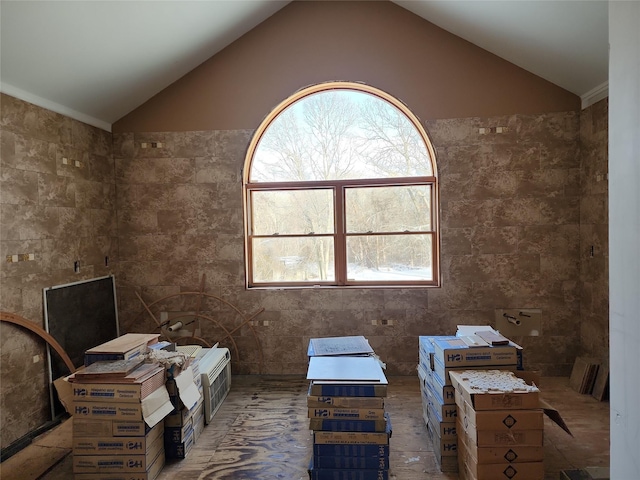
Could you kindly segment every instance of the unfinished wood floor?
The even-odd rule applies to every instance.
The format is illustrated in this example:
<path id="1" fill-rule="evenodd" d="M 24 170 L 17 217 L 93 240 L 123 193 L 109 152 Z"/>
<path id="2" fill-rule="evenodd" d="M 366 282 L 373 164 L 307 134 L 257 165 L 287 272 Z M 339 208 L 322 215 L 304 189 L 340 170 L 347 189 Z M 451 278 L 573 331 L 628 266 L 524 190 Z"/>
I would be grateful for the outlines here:
<path id="1" fill-rule="evenodd" d="M 186 459 L 168 462 L 158 478 L 162 480 L 302 480 L 308 478 L 307 467 L 311 450 L 311 440 L 306 411 L 307 382 L 303 377 L 281 376 L 234 376 L 230 394 L 217 413 L 213 423 L 207 426 Z M 543 378 L 541 389 L 543 398 L 558 409 L 575 436 L 571 437 L 545 417 L 545 480 L 557 480 L 560 470 L 609 465 L 609 404 L 597 401 L 590 396 L 578 394 L 568 387 L 568 378 Z M 390 377 L 386 408 L 391 417 L 393 428 L 390 458 L 391 467 L 390 471 L 392 480 L 457 479 L 457 474 L 443 474 L 438 470 L 422 417 L 419 383 L 417 377 Z M 73 478 L 70 455 L 40 478 L 44 480 L 68 480 Z"/>

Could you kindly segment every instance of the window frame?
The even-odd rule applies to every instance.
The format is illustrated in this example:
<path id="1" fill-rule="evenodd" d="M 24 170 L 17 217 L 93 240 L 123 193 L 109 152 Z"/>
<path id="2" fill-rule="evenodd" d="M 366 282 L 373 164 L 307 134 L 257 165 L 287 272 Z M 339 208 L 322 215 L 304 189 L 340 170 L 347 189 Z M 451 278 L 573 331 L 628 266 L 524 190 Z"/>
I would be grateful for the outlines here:
<path id="1" fill-rule="evenodd" d="M 315 287 L 341 288 L 352 287 L 368 288 L 379 287 L 392 288 L 437 287 L 441 286 L 440 267 L 439 189 L 435 151 L 425 130 L 416 116 L 398 99 L 378 89 L 361 83 L 347 82 L 327 82 L 302 89 L 283 101 L 267 115 L 253 135 L 246 154 L 243 172 L 243 203 L 246 289 L 266 288 L 289 289 Z M 427 150 L 431 164 L 432 176 L 390 177 L 337 180 L 258 182 L 250 182 L 252 163 L 261 139 L 272 123 L 285 109 L 294 103 L 310 95 L 329 90 L 351 90 L 367 93 L 375 96 L 397 108 L 411 123 L 419 134 Z M 428 185 L 431 191 L 430 230 L 395 232 L 369 232 L 347 233 L 345 213 L 345 191 L 350 188 L 366 187 L 407 186 L 412 185 Z M 426 234 L 431 236 L 432 280 L 385 281 L 359 281 L 347 279 L 347 238 L 372 234 L 377 236 Z M 328 281 L 288 282 L 254 282 L 252 240 L 259 238 L 315 238 L 328 236 L 334 238 L 334 258 L 335 280 Z M 253 233 L 252 220 L 252 193 L 264 191 L 308 190 L 325 188 L 333 190 L 334 208 L 334 233 L 285 234 L 257 235 Z"/>

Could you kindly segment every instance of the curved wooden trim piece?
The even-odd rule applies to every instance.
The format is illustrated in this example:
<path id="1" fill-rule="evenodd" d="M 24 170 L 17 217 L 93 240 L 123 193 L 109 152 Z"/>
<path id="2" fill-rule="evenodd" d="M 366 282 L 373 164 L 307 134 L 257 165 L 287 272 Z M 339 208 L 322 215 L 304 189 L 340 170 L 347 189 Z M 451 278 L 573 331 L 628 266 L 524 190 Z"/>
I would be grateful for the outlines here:
<path id="1" fill-rule="evenodd" d="M 135 316 L 136 321 L 145 312 L 150 316 L 165 338 L 170 339 L 169 333 L 167 332 L 166 327 L 170 320 L 161 323 L 151 309 L 158 304 L 172 298 L 188 296 L 197 296 L 197 314 L 185 314 L 184 317 L 193 317 L 206 320 L 223 329 L 225 333 L 224 337 L 216 341 L 221 342 L 228 338 L 232 345 L 232 349 L 239 360 L 239 351 L 233 335 L 237 331 L 243 326 L 247 326 L 253 335 L 256 345 L 259 358 L 260 373 L 263 373 L 264 363 L 264 358 L 258 334 L 251 322 L 254 318 L 264 311 L 264 306 L 248 317 L 239 310 L 235 305 L 216 295 L 204 292 L 204 275 L 200 287 L 200 291 L 187 291 L 168 295 L 147 304 L 142 298 L 140 294 L 136 291 L 136 295 L 145 309 Z M 221 322 L 206 315 L 200 313 L 203 298 L 214 299 L 221 302 L 233 311 L 241 318 L 241 323 L 231 330 L 227 329 Z M 192 336 L 184 338 L 196 339 L 194 330 Z M 174 320 L 181 317 L 173 317 L 172 320 Z"/>
<path id="2" fill-rule="evenodd" d="M 37 325 L 21 316 L 14 314 L 0 311 L 0 321 L 2 321 L 20 326 L 34 333 L 49 344 L 61 358 L 71 373 L 75 372 L 76 368 L 62 346 L 46 331 Z"/>

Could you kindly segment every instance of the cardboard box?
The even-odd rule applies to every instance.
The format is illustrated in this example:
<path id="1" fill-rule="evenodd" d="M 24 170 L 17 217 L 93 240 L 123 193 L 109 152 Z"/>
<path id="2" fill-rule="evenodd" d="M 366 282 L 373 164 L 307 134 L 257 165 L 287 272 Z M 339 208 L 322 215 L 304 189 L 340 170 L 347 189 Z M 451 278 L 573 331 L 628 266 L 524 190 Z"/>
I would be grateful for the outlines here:
<path id="1" fill-rule="evenodd" d="M 161 451 L 146 472 L 138 473 L 78 473 L 74 474 L 74 480 L 153 480 L 157 478 L 165 465 L 165 455 Z"/>
<path id="2" fill-rule="evenodd" d="M 457 423 L 457 427 L 458 439 L 464 435 L 471 439 L 478 447 L 493 446 L 543 446 L 543 430 L 478 430 L 475 425 L 470 423 L 464 424 L 462 419 L 458 418 Z"/>
<path id="3" fill-rule="evenodd" d="M 425 393 L 421 391 L 421 397 L 422 413 L 423 419 L 426 426 L 429 422 L 428 413 L 428 407 L 429 403 Z"/>
<path id="4" fill-rule="evenodd" d="M 483 410 L 477 411 L 458 394 L 456 397 L 458 410 L 458 414 L 463 424 L 470 423 L 474 425 L 479 430 L 503 430 L 507 431 L 514 430 L 542 430 L 544 427 L 543 409 L 495 410 Z"/>
<path id="5" fill-rule="evenodd" d="M 458 437 L 450 437 L 445 439 L 439 436 L 440 428 L 434 423 L 430 422 L 427 427 L 428 431 L 434 450 L 434 454 L 437 456 L 457 456 L 458 446 Z"/>
<path id="6" fill-rule="evenodd" d="M 426 391 L 427 398 L 429 402 L 430 406 L 434 411 L 437 419 L 441 422 L 455 422 L 457 415 L 457 407 L 454 402 L 453 404 L 443 404 L 441 399 L 437 398 L 436 394 L 432 389 L 431 385 L 428 385 Z"/>
<path id="7" fill-rule="evenodd" d="M 434 348 L 431 339 L 434 337 L 419 336 L 419 361 L 422 366 L 427 370 L 433 370 L 433 364 Z"/>
<path id="8" fill-rule="evenodd" d="M 165 454 L 166 458 L 180 459 L 184 459 L 188 454 L 192 448 L 195 442 L 194 430 L 191 427 L 186 437 L 182 441 L 178 442 L 171 441 L 167 441 L 165 436 Z"/>
<path id="9" fill-rule="evenodd" d="M 310 395 L 310 389 L 307 398 L 307 408 L 325 407 L 346 408 L 384 408 L 385 401 L 385 397 L 360 397 L 338 396 L 318 396 Z"/>
<path id="10" fill-rule="evenodd" d="M 92 437 L 117 437 L 124 436 L 129 437 L 134 436 L 139 437 L 144 436 L 152 429 L 143 421 L 129 421 L 105 420 L 73 416 L 73 436 Z"/>
<path id="11" fill-rule="evenodd" d="M 433 341 L 435 353 L 435 359 L 439 361 L 446 367 L 485 366 L 501 366 L 518 365 L 518 360 L 517 345 L 511 342 L 507 345 L 501 345 L 495 346 L 484 343 L 483 346 L 469 346 L 461 337 L 449 338 L 440 338 L 436 337 Z"/>
<path id="12" fill-rule="evenodd" d="M 356 408 L 352 409 L 340 408 L 333 408 L 322 407 L 318 408 L 308 408 L 308 418 L 346 419 L 363 420 L 384 420 L 385 409 L 374 409 Z"/>
<path id="13" fill-rule="evenodd" d="M 87 351 L 84 356 L 84 366 L 87 367 L 97 362 L 104 361 L 126 360 L 130 360 L 136 357 L 143 355 L 148 351 L 148 347 L 146 344 L 142 344 L 125 352 L 119 353 L 90 353 Z"/>
<path id="14" fill-rule="evenodd" d="M 98 419 L 139 421 L 144 420 L 150 428 L 154 426 L 170 413 L 174 410 L 170 401 L 166 388 L 163 386 L 152 393 L 140 402 L 100 402 L 88 400 L 75 400 L 73 403 L 73 415 L 80 417 Z"/>
<path id="15" fill-rule="evenodd" d="M 71 384 L 68 381 L 68 376 L 64 376 L 57 379 L 53 382 L 55 388 L 58 396 L 58 398 L 65 409 L 65 411 L 71 415 L 73 415 L 73 393 Z"/>
<path id="16" fill-rule="evenodd" d="M 139 402 L 165 384 L 164 373 L 164 367 L 158 365 L 156 368 L 150 369 L 149 376 L 140 383 L 86 383 L 70 382 L 72 396 L 70 397 L 74 401 L 86 401 L 88 400 L 102 402 L 106 401 L 123 402 Z"/>
<path id="17" fill-rule="evenodd" d="M 190 409 L 184 407 L 178 410 L 174 411 L 170 414 L 164 419 L 164 423 L 166 427 L 179 427 L 183 426 L 187 424 L 189 419 L 194 417 L 197 411 L 204 408 L 204 399 L 201 397 L 199 401 Z"/>
<path id="18" fill-rule="evenodd" d="M 544 480 L 544 466 L 543 462 L 518 463 L 492 464 L 481 464 L 469 463 L 462 456 L 459 459 L 460 469 L 464 468 L 465 478 L 469 480 Z"/>
<path id="19" fill-rule="evenodd" d="M 309 429 L 316 431 L 340 431 L 363 432 L 385 432 L 387 424 L 386 419 L 368 420 L 340 419 L 325 418 L 309 418 Z"/>
<path id="20" fill-rule="evenodd" d="M 389 440 L 392 435 L 392 427 L 390 417 L 386 416 L 387 423 L 385 432 L 357 432 L 335 431 L 317 431 L 313 432 L 313 440 L 314 444 L 338 444 L 389 445 Z"/>
<path id="21" fill-rule="evenodd" d="M 179 427 L 169 427 L 165 426 L 164 434 L 165 442 L 169 442 L 177 444 L 183 443 L 188 436 L 192 434 L 193 428 L 193 418 L 191 417 L 183 426 Z"/>
<path id="22" fill-rule="evenodd" d="M 434 368 L 433 375 L 438 377 L 438 382 L 446 386 L 451 386 L 452 384 L 450 376 L 450 372 L 457 371 L 457 372 L 471 370 L 478 370 L 485 371 L 490 370 L 511 371 L 515 372 L 517 369 L 516 365 L 490 367 L 484 366 L 450 367 L 446 367 L 436 358 L 434 362 Z"/>
<path id="23" fill-rule="evenodd" d="M 197 442 L 200 435 L 203 431 L 205 426 L 204 417 L 204 409 L 198 414 L 194 415 L 193 420 L 194 439 L 194 443 Z"/>
<path id="24" fill-rule="evenodd" d="M 174 406 L 177 409 L 185 408 L 190 409 L 194 408 L 198 402 L 202 400 L 202 395 L 200 390 L 194 380 L 193 368 L 189 366 L 177 375 L 167 380 L 166 384 L 169 395 Z"/>
<path id="25" fill-rule="evenodd" d="M 511 372 L 495 370 L 478 371 L 474 370 L 466 370 L 462 372 L 456 371 L 449 372 L 449 376 L 457 394 L 461 395 L 466 402 L 472 406 L 474 410 L 534 409 L 539 408 L 539 390 L 535 387 L 528 386 L 525 382 L 517 377 Z M 487 385 L 487 389 L 478 385 Z"/>
<path id="26" fill-rule="evenodd" d="M 164 433 L 164 426 L 161 421 L 144 436 L 98 436 L 83 436 L 73 435 L 72 443 L 73 455 L 79 455 L 121 454 L 139 454 L 148 452 L 154 441 Z"/>
<path id="27" fill-rule="evenodd" d="M 431 424 L 427 425 L 427 432 L 430 440 L 434 448 L 434 456 L 439 467 L 442 472 L 458 472 L 458 466 L 457 441 L 453 442 L 447 441 L 447 443 L 443 445 L 442 440 L 438 437 Z"/>
<path id="28" fill-rule="evenodd" d="M 458 436 L 457 431 L 457 427 L 455 419 L 452 421 L 445 421 L 439 420 L 436 416 L 431 404 L 430 406 L 429 404 L 427 412 L 428 418 L 428 422 L 431 426 L 438 437 L 443 440 L 457 440 Z"/>
<path id="29" fill-rule="evenodd" d="M 73 417 L 73 436 L 94 437 L 117 437 L 121 436 L 130 437 L 134 436 L 139 437 L 145 436 L 152 429 L 143 421 L 109 420 L 105 420 L 89 418 L 76 417 Z"/>
<path id="30" fill-rule="evenodd" d="M 122 454 L 98 455 L 73 455 L 73 474 L 84 473 L 144 473 L 148 471 L 159 455 L 163 456 L 164 448 L 163 436 L 159 436 L 152 444 L 146 453 L 141 455 Z"/>
<path id="31" fill-rule="evenodd" d="M 422 364 L 418 364 L 417 369 L 418 379 L 419 377 L 420 386 L 422 390 L 426 389 L 427 384 L 430 380 L 431 375 L 427 370 Z"/>
<path id="32" fill-rule="evenodd" d="M 544 458 L 544 446 L 502 446 L 480 447 L 467 435 L 460 435 L 458 439 L 459 450 L 464 449 L 473 462 L 481 464 L 542 462 Z"/>
<path id="33" fill-rule="evenodd" d="M 444 381 L 438 376 L 433 371 L 429 378 L 429 384 L 439 400 L 444 404 L 455 404 L 455 388 L 451 385 L 445 385 Z"/>

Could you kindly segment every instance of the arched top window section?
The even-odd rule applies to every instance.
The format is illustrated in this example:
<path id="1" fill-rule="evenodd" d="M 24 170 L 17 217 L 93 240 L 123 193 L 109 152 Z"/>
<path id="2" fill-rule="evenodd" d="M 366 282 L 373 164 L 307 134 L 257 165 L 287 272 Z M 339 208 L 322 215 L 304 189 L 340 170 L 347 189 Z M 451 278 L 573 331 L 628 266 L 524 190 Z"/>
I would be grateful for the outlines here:
<path id="1" fill-rule="evenodd" d="M 424 129 L 415 115 L 401 102 L 389 94 L 364 84 L 347 82 L 331 82 L 305 88 L 283 102 L 267 116 L 256 132 L 249 146 L 244 168 L 245 238 L 247 285 L 251 287 L 345 286 L 439 286 L 438 184 L 434 151 Z"/>

